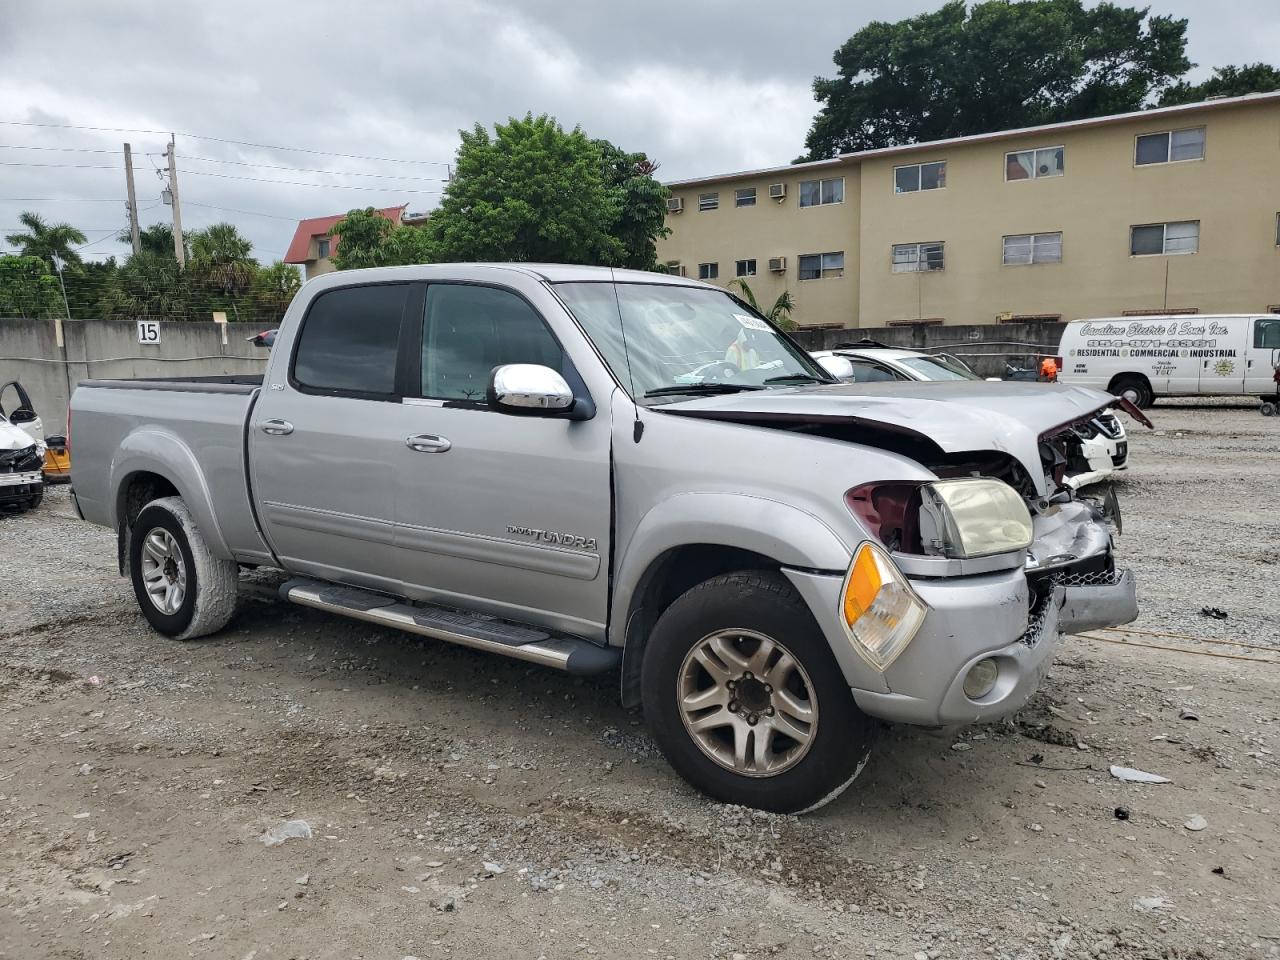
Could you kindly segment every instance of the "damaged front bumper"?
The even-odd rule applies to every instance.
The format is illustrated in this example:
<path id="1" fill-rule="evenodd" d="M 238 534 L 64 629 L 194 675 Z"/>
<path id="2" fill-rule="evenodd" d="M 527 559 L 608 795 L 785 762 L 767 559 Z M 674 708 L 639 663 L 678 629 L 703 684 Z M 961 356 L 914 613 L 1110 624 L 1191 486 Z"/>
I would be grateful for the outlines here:
<path id="1" fill-rule="evenodd" d="M 785 570 L 818 618 L 861 710 L 870 715 L 890 721 L 926 726 L 948 726 L 996 719 L 1018 710 L 1037 689 L 1060 644 L 1061 635 L 1129 623 L 1137 617 L 1136 584 L 1131 571 L 1114 569 L 1110 531 L 1094 507 L 1071 501 L 1037 519 L 1037 536 L 1024 566 L 974 575 L 911 579 L 912 587 L 930 608 L 923 624 L 906 649 L 882 674 L 873 670 L 851 648 L 838 621 L 840 578 L 809 571 Z M 976 697 L 965 692 L 966 679 L 981 662 L 988 676 L 994 665 L 995 681 Z"/>

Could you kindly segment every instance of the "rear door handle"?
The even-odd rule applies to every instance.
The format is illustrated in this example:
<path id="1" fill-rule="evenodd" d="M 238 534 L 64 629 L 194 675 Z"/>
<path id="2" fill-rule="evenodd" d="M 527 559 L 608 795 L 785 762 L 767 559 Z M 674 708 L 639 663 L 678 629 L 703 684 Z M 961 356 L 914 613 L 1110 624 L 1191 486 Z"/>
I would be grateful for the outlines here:
<path id="1" fill-rule="evenodd" d="M 295 428 L 290 422 L 280 419 L 264 420 L 260 425 L 261 430 L 266 434 L 276 436 L 282 436 L 291 434 Z"/>
<path id="2" fill-rule="evenodd" d="M 451 441 L 441 436 L 423 434 L 407 437 L 405 441 L 407 447 L 418 452 L 429 453 L 442 453 L 448 451 L 451 447 Z"/>

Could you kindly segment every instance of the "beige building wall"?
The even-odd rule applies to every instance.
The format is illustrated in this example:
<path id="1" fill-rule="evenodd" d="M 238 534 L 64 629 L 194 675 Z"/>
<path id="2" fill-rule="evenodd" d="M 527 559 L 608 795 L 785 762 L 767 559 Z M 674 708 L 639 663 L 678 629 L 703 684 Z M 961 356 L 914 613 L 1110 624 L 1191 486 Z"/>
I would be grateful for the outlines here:
<path id="1" fill-rule="evenodd" d="M 718 262 L 719 278 L 711 282 L 725 287 L 734 278 L 737 260 L 756 259 L 757 275 L 744 278 L 766 311 L 782 291 L 789 290 L 797 304 L 795 318 L 809 324 L 854 325 L 858 298 L 860 172 L 856 165 L 841 164 L 802 173 L 790 171 L 672 190 L 672 196 L 683 199 L 683 212 L 666 217 L 673 234 L 659 243 L 659 262 L 679 261 L 690 277 L 699 277 L 699 263 Z M 802 180 L 844 177 L 844 202 L 799 208 L 799 185 Z M 846 260 L 843 276 L 800 281 L 798 275 L 799 255 L 843 252 Z M 735 207 L 735 190 L 753 187 L 756 191 L 756 204 L 749 207 Z M 719 209 L 699 211 L 700 194 L 719 192 Z M 786 197 L 780 202 L 769 198 L 770 184 L 786 183 Z M 769 272 L 768 261 L 777 256 L 786 258 L 786 270 L 778 273 Z"/>
<path id="2" fill-rule="evenodd" d="M 1277 236 L 1280 194 L 1280 96 L 1140 114 L 1134 117 L 853 155 L 837 161 L 677 185 L 672 194 L 684 199 L 684 212 L 666 218 L 673 234 L 659 245 L 659 260 L 679 260 L 695 278 L 698 262 L 718 261 L 722 286 L 732 277 L 735 259 L 754 255 L 760 271 L 751 283 L 762 303 L 788 287 L 796 297 L 799 323 L 873 326 L 920 319 L 943 319 L 948 323 L 986 323 L 1005 317 L 1059 316 L 1064 320 L 1142 310 L 1195 309 L 1201 312 L 1259 312 L 1280 304 L 1280 248 Z M 1199 251 L 1193 254 L 1130 256 L 1131 226 L 1175 221 L 1200 221 Z M 1139 134 L 1204 126 L 1204 159 L 1136 166 L 1135 139 Z M 1003 238 L 1008 235 L 1051 232 L 1063 233 L 1061 263 L 1003 265 Z M 1062 145 L 1064 176 L 1006 181 L 1006 153 Z M 893 274 L 890 248 L 896 243 L 945 242 L 944 270 Z M 895 166 L 946 160 L 946 188 L 898 194 L 894 189 Z M 798 182 L 837 171 L 845 176 L 845 203 L 828 207 L 798 208 Z M 797 281 L 798 254 L 844 249 L 846 273 L 841 280 Z M 734 189 L 756 186 L 756 208 L 733 208 Z M 719 191 L 720 210 L 699 213 L 698 194 Z M 768 183 L 787 182 L 788 200 L 778 205 L 767 199 Z M 786 277 L 767 274 L 767 257 L 787 256 Z"/>

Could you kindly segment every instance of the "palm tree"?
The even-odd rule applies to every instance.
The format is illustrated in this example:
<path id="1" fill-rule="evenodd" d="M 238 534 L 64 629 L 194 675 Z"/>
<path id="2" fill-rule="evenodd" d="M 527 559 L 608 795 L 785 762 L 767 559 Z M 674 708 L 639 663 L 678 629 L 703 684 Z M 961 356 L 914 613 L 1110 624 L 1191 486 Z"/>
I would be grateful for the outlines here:
<path id="1" fill-rule="evenodd" d="M 140 252 L 152 254 L 163 257 L 175 258 L 172 225 L 162 222 L 158 222 L 139 230 L 139 240 Z M 131 243 L 131 235 L 129 229 L 124 229 L 116 237 L 117 242 L 127 245 Z M 189 248 L 191 236 L 189 231 L 184 231 L 184 247 Z"/>
<path id="2" fill-rule="evenodd" d="M 194 274 L 227 295 L 245 294 L 253 283 L 257 265 L 251 256 L 252 248 L 251 242 L 239 234 L 235 226 L 229 223 L 217 223 L 194 233 L 190 240 L 191 252 L 190 265 Z"/>
<path id="3" fill-rule="evenodd" d="M 11 234 L 5 237 L 7 242 L 16 246 L 21 255 L 36 257 L 45 262 L 53 263 L 56 269 L 55 258 L 66 264 L 79 265 L 81 259 L 75 247 L 86 243 L 86 237 L 80 230 L 68 224 L 48 224 L 38 213 L 27 211 L 20 214 L 19 219 L 28 232 Z"/>
<path id="4" fill-rule="evenodd" d="M 752 309 L 761 314 L 784 330 L 793 330 L 798 325 L 789 317 L 795 307 L 794 299 L 788 290 L 784 290 L 776 299 L 772 306 L 766 310 L 760 306 L 751 288 L 744 278 L 735 278 L 729 282 L 728 286 L 732 287 L 737 286 L 741 291 L 744 299 Z"/>

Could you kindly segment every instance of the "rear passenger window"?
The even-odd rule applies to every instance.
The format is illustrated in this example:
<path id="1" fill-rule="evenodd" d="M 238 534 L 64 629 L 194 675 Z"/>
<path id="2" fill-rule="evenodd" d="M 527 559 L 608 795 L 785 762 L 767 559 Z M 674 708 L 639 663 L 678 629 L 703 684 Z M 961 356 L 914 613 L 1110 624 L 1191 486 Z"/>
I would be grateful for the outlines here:
<path id="1" fill-rule="evenodd" d="M 541 318 L 526 301 L 513 293 L 497 288 L 460 284 L 433 284 L 428 287 L 422 344 L 422 396 L 435 399 L 483 401 L 491 371 L 497 366 L 515 363 L 542 364 L 563 373 L 565 355 Z"/>
<path id="2" fill-rule="evenodd" d="M 1267 349 L 1280 349 L 1280 318 L 1275 319 L 1259 319 L 1255 320 L 1254 343 L 1254 348 Z"/>
<path id="3" fill-rule="evenodd" d="M 866 361 L 862 361 L 850 358 L 854 371 L 853 382 L 861 383 L 876 382 L 892 382 L 898 379 L 893 373 L 877 364 Z"/>
<path id="4" fill-rule="evenodd" d="M 320 295 L 311 306 L 304 320 L 294 361 L 293 378 L 300 387 L 314 391 L 392 396 L 395 392 L 395 374 L 401 321 L 409 286 L 405 284 L 388 284 L 337 289 Z"/>

